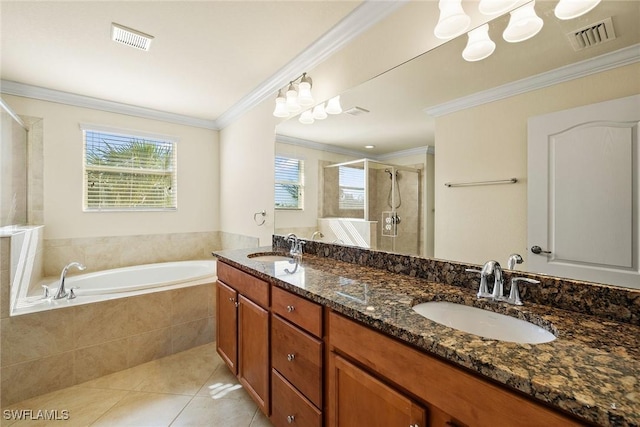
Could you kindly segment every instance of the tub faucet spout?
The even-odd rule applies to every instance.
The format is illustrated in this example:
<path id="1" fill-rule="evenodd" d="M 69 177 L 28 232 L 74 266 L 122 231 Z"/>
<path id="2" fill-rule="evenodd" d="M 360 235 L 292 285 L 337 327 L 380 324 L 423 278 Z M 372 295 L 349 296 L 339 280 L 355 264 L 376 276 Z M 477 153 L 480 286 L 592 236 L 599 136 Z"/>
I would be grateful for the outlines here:
<path id="1" fill-rule="evenodd" d="M 56 293 L 53 297 L 54 300 L 65 298 L 69 294 L 65 289 L 65 280 L 67 273 L 70 268 L 75 267 L 82 271 L 86 269 L 84 265 L 78 262 L 72 262 L 64 267 L 61 274 L 60 279 L 60 284 L 58 289 Z"/>

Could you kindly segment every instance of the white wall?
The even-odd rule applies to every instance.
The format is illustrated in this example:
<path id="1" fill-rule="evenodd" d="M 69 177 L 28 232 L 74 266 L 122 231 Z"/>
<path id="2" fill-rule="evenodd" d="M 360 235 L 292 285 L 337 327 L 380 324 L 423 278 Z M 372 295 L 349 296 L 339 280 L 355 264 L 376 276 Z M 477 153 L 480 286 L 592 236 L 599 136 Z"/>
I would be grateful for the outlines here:
<path id="1" fill-rule="evenodd" d="M 45 239 L 175 233 L 214 231 L 219 229 L 219 179 L 218 132 L 210 130 L 180 125 L 14 96 L 4 96 L 5 100 L 17 114 L 43 118 L 44 134 L 44 203 Z M 81 122 L 173 136 L 178 137 L 178 210 L 166 212 L 82 212 L 83 188 L 83 146 L 82 133 L 79 126 Z"/>
<path id="2" fill-rule="evenodd" d="M 640 64 L 631 65 L 564 83 L 440 117 L 436 121 L 435 204 L 435 257 L 481 264 L 490 259 L 505 263 L 511 253 L 516 252 L 527 258 L 527 121 L 529 117 L 640 93 Z M 518 177 L 519 183 L 509 185 L 449 188 L 444 186 L 444 182 L 458 182 L 506 179 Z"/>

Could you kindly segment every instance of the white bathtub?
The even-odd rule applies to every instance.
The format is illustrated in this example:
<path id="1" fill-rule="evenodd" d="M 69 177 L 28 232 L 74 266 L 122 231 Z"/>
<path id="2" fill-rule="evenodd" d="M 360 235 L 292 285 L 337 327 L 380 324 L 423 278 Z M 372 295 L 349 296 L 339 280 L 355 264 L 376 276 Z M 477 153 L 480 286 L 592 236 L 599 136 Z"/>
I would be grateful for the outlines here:
<path id="1" fill-rule="evenodd" d="M 111 299 L 127 297 L 197 285 L 215 282 L 216 278 L 216 260 L 202 260 L 200 261 L 185 261 L 150 264 L 107 270 L 83 274 L 75 274 L 75 269 L 68 272 L 65 282 L 65 288 L 68 292 L 71 288 L 75 288 L 76 299 L 65 299 L 54 300 L 50 297 L 45 299 L 42 294 L 29 296 L 18 301 L 12 305 L 11 315 L 16 315 L 48 310 L 102 301 Z M 59 285 L 59 279 L 46 281 L 45 285 L 50 288 L 50 295 L 54 295 Z"/>

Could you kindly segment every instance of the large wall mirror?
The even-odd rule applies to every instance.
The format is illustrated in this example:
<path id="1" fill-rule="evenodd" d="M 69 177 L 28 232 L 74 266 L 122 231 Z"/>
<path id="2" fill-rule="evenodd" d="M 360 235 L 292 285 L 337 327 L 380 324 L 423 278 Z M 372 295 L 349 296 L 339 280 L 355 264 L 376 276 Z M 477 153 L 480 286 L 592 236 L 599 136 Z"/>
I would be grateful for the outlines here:
<path id="1" fill-rule="evenodd" d="M 510 15 L 500 16 L 489 23 L 489 33 L 496 46 L 494 53 L 483 61 L 469 62 L 461 58 L 468 39 L 465 34 L 340 95 L 343 112 L 305 126 L 295 116 L 276 128 L 276 155 L 304 169 L 303 187 L 288 187 L 293 198 L 301 197 L 302 210 L 292 206 L 275 210 L 275 234 L 295 233 L 300 237 L 334 243 L 370 247 L 386 251 L 478 264 L 494 258 L 506 266 L 509 255 L 519 252 L 525 261 L 515 269 L 530 271 L 531 250 L 527 235 L 528 218 L 527 169 L 528 120 L 533 117 L 640 93 L 637 69 L 640 49 L 640 4 L 636 1 L 602 1 L 594 10 L 577 19 L 562 21 L 554 17 L 555 1 L 538 1 L 534 9 L 544 21 L 544 29 L 533 38 L 519 43 L 508 43 L 501 37 Z M 585 29 L 608 32 L 614 39 L 602 41 L 585 34 L 588 47 L 582 46 L 577 33 Z M 505 180 L 506 184 L 451 187 L 444 184 L 487 182 Z M 633 201 L 635 218 L 637 224 L 638 200 Z M 594 23 L 603 23 L 606 27 L 592 29 Z M 637 236 L 633 256 L 638 255 Z M 613 283 L 633 287 L 640 285 Z"/>

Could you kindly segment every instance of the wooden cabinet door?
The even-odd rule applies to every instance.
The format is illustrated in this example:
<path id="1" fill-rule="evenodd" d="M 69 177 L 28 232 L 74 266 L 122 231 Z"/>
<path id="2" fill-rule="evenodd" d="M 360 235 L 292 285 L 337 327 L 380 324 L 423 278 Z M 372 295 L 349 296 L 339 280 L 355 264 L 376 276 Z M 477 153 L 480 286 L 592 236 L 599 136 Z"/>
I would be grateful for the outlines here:
<path id="1" fill-rule="evenodd" d="M 218 353 L 235 375 L 238 373 L 237 364 L 237 292 L 233 289 L 219 281 L 216 283 L 216 344 Z"/>
<path id="2" fill-rule="evenodd" d="M 239 299 L 238 324 L 238 346 L 239 358 L 238 377 L 240 382 L 258 405 L 265 415 L 269 416 L 269 385 L 269 312 L 240 294 Z"/>
<path id="3" fill-rule="evenodd" d="M 425 409 L 397 391 L 339 356 L 332 354 L 331 372 L 332 378 L 329 395 L 332 400 L 331 409 L 332 413 L 330 425 L 337 427 L 359 427 L 363 426 L 378 427 L 426 427 L 427 414 Z"/>

